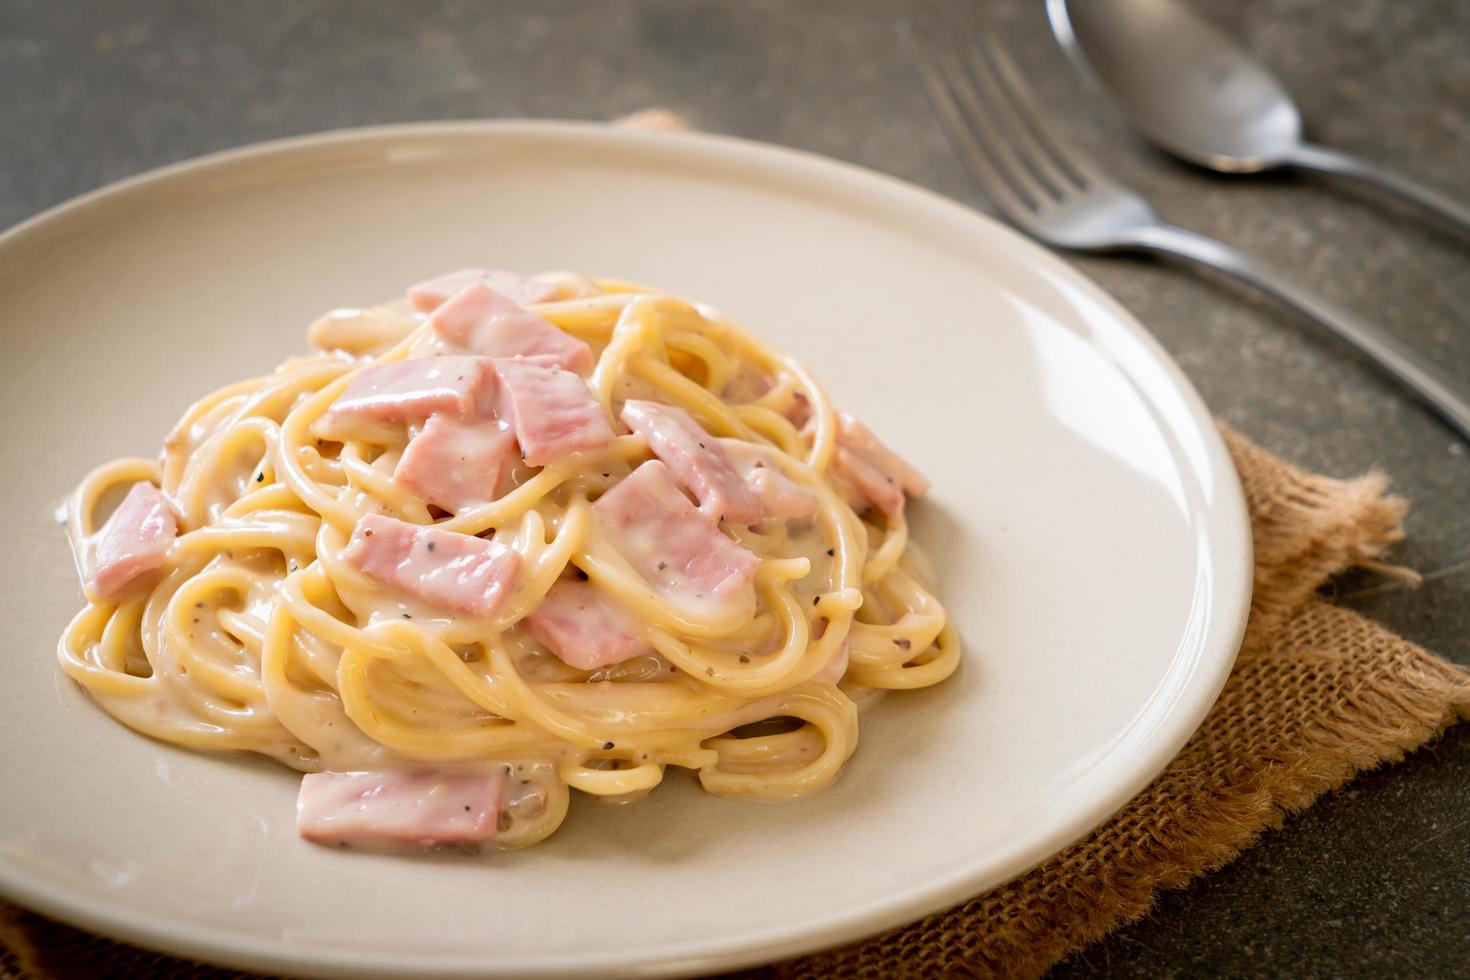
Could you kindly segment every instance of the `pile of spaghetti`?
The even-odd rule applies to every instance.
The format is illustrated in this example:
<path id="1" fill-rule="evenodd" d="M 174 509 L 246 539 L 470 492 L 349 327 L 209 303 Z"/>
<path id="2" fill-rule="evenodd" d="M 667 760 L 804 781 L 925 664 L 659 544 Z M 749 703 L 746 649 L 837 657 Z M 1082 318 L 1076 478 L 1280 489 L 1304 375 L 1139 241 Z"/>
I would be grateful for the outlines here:
<path id="1" fill-rule="evenodd" d="M 562 273 L 530 277 L 468 269 L 422 283 L 384 307 L 332 311 L 309 329 L 316 354 L 211 393 L 186 410 L 157 460 L 120 459 L 90 473 L 67 507 L 88 601 L 60 640 L 60 664 L 106 712 L 137 731 L 190 748 L 260 752 L 305 773 L 297 813 L 302 836 L 324 843 L 530 845 L 548 836 L 565 817 L 571 787 L 600 797 L 633 798 L 659 784 L 668 766 L 689 768 L 710 793 L 763 798 L 801 797 L 832 782 L 858 743 L 858 708 L 883 690 L 929 686 L 951 675 L 961 658 L 957 635 L 908 556 L 905 498 L 925 491 L 924 479 L 855 420 L 835 411 L 806 370 L 707 308 L 647 287 Z"/>

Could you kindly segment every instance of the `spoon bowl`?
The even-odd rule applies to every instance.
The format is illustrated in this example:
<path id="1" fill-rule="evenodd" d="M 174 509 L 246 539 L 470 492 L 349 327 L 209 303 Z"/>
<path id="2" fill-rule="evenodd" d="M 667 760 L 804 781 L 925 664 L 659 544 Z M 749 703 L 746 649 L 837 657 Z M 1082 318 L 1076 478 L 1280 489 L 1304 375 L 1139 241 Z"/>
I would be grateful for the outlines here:
<path id="1" fill-rule="evenodd" d="M 1396 194 L 1456 225 L 1463 232 L 1470 235 L 1470 209 L 1437 191 L 1358 158 L 1303 140 L 1301 112 L 1284 85 L 1243 47 L 1178 0 L 1047 0 L 1046 6 L 1053 32 L 1075 65 L 1094 78 L 1150 141 L 1180 158 L 1209 169 L 1233 173 L 1252 173 L 1284 166 L 1303 167 L 1361 179 Z"/>
<path id="2" fill-rule="evenodd" d="M 1287 163 L 1302 140 L 1301 114 L 1288 92 L 1275 76 L 1232 39 L 1181 4 L 1165 0 L 1048 0 L 1048 12 L 1054 31 L 1068 53 L 1081 62 L 1151 140 L 1180 157 L 1208 168 L 1236 172 L 1255 172 Z"/>

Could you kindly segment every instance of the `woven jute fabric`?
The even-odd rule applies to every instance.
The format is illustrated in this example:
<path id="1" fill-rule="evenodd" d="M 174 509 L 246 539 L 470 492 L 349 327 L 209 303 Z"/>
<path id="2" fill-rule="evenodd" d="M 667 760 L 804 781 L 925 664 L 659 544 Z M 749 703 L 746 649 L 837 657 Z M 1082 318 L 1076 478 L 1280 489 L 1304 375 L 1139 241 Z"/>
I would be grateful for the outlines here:
<path id="1" fill-rule="evenodd" d="M 1093 833 L 1021 878 L 942 913 L 864 943 L 747 972 L 753 978 L 1031 977 L 1149 909 L 1162 888 L 1175 888 L 1227 862 L 1288 815 L 1368 768 L 1389 762 L 1430 741 L 1456 720 L 1470 717 L 1470 674 L 1355 613 L 1327 604 L 1317 592 L 1331 577 L 1357 564 L 1394 572 L 1376 561 L 1401 536 L 1405 502 L 1386 495 L 1386 477 L 1377 473 L 1343 481 L 1298 470 L 1226 428 L 1223 433 L 1245 489 L 1255 544 L 1254 590 L 1250 618 L 1236 668 L 1200 729 L 1155 782 Z M 132 975 L 209 980 L 245 976 L 111 942 L 0 902 L 0 977 L 4 980 Z M 635 117 L 634 126 L 681 129 L 678 117 L 652 111 Z"/>

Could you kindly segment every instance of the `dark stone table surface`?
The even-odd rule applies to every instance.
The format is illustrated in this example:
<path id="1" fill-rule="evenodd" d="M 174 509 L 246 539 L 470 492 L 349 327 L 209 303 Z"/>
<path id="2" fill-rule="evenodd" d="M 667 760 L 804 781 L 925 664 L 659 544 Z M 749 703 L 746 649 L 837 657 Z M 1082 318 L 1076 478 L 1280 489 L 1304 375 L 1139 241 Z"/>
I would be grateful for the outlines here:
<path id="1" fill-rule="evenodd" d="M 894 31 L 904 6 L 881 0 L 589 0 L 578 2 L 432 2 L 372 0 L 3 0 L 0 4 L 0 225 L 9 225 L 75 194 L 161 164 L 257 140 L 368 123 L 464 117 L 607 118 L 655 104 L 686 114 L 699 127 L 813 150 L 878 169 L 984 207 L 938 130 Z M 1364 776 L 1297 817 L 1226 868 L 1164 897 L 1152 914 L 1060 966 L 1055 976 L 1452 976 L 1470 971 L 1470 724 L 1400 764 Z M 1380 465 L 1413 502 L 1408 538 L 1393 557 L 1425 573 L 1417 591 L 1364 573 L 1339 583 L 1337 597 L 1448 658 L 1470 663 L 1470 450 L 1355 355 L 1281 308 L 1214 276 L 1144 259 L 1079 259 L 1077 264 L 1134 311 L 1176 357 L 1218 414 L 1266 446 L 1307 467 L 1344 476 Z M 1470 380 L 1470 242 L 1367 189 L 1320 176 L 1211 177 L 1174 163 L 1145 148 L 1068 65 L 1049 37 L 1039 0 L 984 0 L 984 15 L 1030 74 L 1059 126 L 1151 197 L 1169 219 L 1240 246 L 1422 348 Z M 1458 0 L 1194 0 L 1275 68 L 1301 102 L 1311 135 L 1470 198 L 1470 2 Z"/>

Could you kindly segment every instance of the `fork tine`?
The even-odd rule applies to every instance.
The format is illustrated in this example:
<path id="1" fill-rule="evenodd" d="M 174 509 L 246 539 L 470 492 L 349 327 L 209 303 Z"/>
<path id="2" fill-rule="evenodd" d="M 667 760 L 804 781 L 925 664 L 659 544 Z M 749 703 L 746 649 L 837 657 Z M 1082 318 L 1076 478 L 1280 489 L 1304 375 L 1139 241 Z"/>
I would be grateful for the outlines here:
<path id="1" fill-rule="evenodd" d="M 1066 173 L 1067 179 L 1082 190 L 1096 181 L 1096 175 L 1100 172 L 1085 153 L 1057 138 L 1052 130 L 1045 125 L 1042 115 L 1014 62 L 992 38 L 985 38 L 981 43 L 1001 88 L 1005 91 L 1019 124 L 1030 133 L 1033 141 L 1043 155 L 1049 157 L 1055 168 Z"/>
<path id="2" fill-rule="evenodd" d="M 954 48 L 939 56 L 947 62 L 949 79 L 962 113 L 971 129 L 1009 183 L 1028 203 L 1029 208 L 1035 211 L 1055 196 L 1055 190 L 1037 178 L 1035 170 L 1018 149 L 1016 134 L 1007 132 L 1010 128 L 995 110 L 995 97 L 983 91 L 988 85 L 973 63 L 974 56 L 961 48 Z"/>
<path id="3" fill-rule="evenodd" d="M 962 108 L 955 91 L 952 73 L 943 71 L 919 44 L 909 22 L 905 20 L 900 24 L 900 33 L 919 72 L 928 98 L 946 136 L 962 162 L 990 200 L 1003 215 L 1018 225 L 1034 228 L 1033 204 L 1019 195 L 1007 176 L 1002 175 L 986 144 Z"/>
<path id="4" fill-rule="evenodd" d="M 1019 105 L 1014 91 L 1021 85 L 1019 78 L 1011 79 L 1011 85 L 998 73 L 996 61 L 1005 55 L 989 37 L 976 8 L 971 6 L 968 13 L 951 19 L 950 30 L 945 32 L 959 47 L 973 96 L 972 109 L 979 119 L 987 119 L 1010 168 L 1031 188 L 1031 194 L 1041 205 L 1064 197 L 1080 184 L 1072 174 L 1058 167 L 1055 162 L 1056 153 L 1038 138 L 1039 118 L 1029 103 L 1024 107 Z"/>

